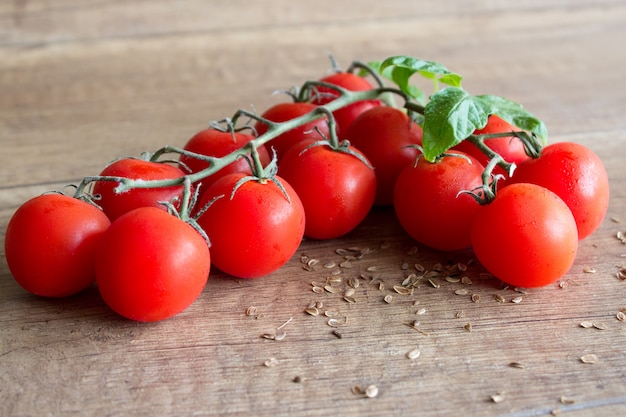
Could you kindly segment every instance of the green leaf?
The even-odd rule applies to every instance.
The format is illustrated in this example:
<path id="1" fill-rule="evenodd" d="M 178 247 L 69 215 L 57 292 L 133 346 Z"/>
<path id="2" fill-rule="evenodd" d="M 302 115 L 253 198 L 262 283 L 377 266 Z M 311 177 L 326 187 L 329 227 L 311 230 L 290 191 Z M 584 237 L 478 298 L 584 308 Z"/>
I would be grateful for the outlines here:
<path id="1" fill-rule="evenodd" d="M 429 102 L 425 107 L 424 116 L 422 145 L 424 152 L 424 156 L 427 160 L 432 162 L 448 150 L 469 136 L 476 130 L 484 127 L 491 112 L 489 102 L 471 95 L 460 87 L 448 87 L 432 95 Z"/>
<path id="2" fill-rule="evenodd" d="M 385 78 L 396 84 L 398 88 L 410 97 L 420 102 L 424 102 L 426 97 L 425 93 L 415 86 L 409 84 L 409 79 L 413 73 L 409 73 L 407 69 L 398 67 L 388 67 L 384 69 L 381 69 L 382 61 L 373 61 L 366 64 L 372 69 L 380 74 Z M 368 73 L 363 69 L 360 74 L 364 76 Z"/>
<path id="3" fill-rule="evenodd" d="M 392 67 L 403 69 L 405 71 L 399 72 L 398 79 L 393 81 L 402 81 L 402 84 L 408 84 L 408 80 L 413 74 L 417 73 L 430 80 L 437 81 L 455 87 L 460 87 L 462 78 L 459 74 L 454 73 L 441 64 L 433 61 L 424 60 L 407 56 L 396 56 L 385 59 L 380 65 L 379 73 L 383 74 L 386 69 Z M 400 83 L 397 84 L 402 88 Z"/>
<path id="4" fill-rule="evenodd" d="M 508 99 L 502 97 L 490 95 L 482 95 L 476 97 L 491 107 L 491 114 L 495 114 L 509 123 L 523 130 L 533 133 L 542 140 L 545 146 L 548 137 L 547 128 L 544 123 L 522 107 L 521 105 Z"/>

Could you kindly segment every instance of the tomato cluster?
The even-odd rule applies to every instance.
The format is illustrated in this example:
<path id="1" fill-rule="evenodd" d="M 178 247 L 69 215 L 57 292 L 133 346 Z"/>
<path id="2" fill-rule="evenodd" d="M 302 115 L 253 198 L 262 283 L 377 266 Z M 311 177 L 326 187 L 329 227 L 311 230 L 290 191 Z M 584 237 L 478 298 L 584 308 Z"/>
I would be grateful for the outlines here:
<path id="1" fill-rule="evenodd" d="M 460 78 L 434 63 L 401 57 L 366 67 L 379 85 L 375 88 L 365 75 L 350 71 L 336 73 L 306 85 L 292 101 L 276 104 L 259 115 L 242 112 L 198 132 L 181 148 L 164 148 L 144 158 L 124 158 L 109 164 L 98 176 L 84 178 L 73 197 L 56 193 L 44 194 L 21 205 L 8 224 L 5 243 L 6 260 L 16 281 L 29 292 L 50 298 L 76 294 L 95 282 L 105 303 L 120 315 L 141 322 L 167 319 L 187 308 L 203 290 L 212 267 L 238 278 L 258 278 L 272 273 L 289 261 L 304 239 L 331 239 L 346 235 L 362 222 L 374 205 L 393 206 L 401 225 L 417 242 L 448 252 L 471 247 L 485 268 L 509 284 L 528 287 L 546 285 L 564 275 L 575 260 L 578 242 L 593 233 L 605 216 L 609 196 L 608 179 L 601 161 L 588 148 L 572 143 L 557 143 L 542 147 L 532 140 L 543 125 L 513 104 L 493 96 L 471 96 L 457 87 Z M 418 72 L 454 86 L 433 95 L 432 103 L 443 107 L 434 109 L 415 103 L 415 91 L 404 78 Z M 393 90 L 407 103 L 401 109 L 383 97 Z M 180 155 L 176 164 L 158 160 L 166 152 Z M 378 73 L 394 81 L 401 89 L 385 88 Z M 238 118 L 246 116 L 254 120 L 242 129 L 236 127 Z M 472 106 L 455 106 L 450 101 L 471 101 Z M 460 108 L 474 109 L 472 114 L 453 113 Z M 389 65 L 404 69 L 389 74 Z M 460 132 L 457 127 L 473 126 L 473 130 Z"/>

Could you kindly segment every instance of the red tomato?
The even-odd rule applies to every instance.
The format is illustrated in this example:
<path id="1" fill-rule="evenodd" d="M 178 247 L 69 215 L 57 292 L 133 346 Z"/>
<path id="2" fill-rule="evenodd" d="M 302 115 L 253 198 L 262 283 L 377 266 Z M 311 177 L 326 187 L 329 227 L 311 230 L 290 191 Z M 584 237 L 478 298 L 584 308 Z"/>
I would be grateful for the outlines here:
<path id="1" fill-rule="evenodd" d="M 525 152 L 523 142 L 518 138 L 514 136 L 496 138 L 485 139 L 484 143 L 493 151 L 501 156 L 506 162 L 518 164 L 530 158 Z M 479 129 L 474 132 L 475 135 L 484 134 L 503 133 L 513 131 L 520 131 L 522 130 L 505 121 L 496 115 L 490 115 L 487 124 L 483 129 Z M 482 164 L 486 166 L 489 161 L 488 157 L 473 144 L 466 140 L 454 147 L 454 150 L 458 150 L 471 155 L 475 158 Z M 508 174 L 499 166 L 494 169 L 494 173 L 504 175 L 505 179 L 508 178 Z"/>
<path id="2" fill-rule="evenodd" d="M 377 184 L 377 192 L 375 204 L 380 205 L 393 205 L 393 192 L 396 179 L 402 169 L 407 165 L 413 162 L 418 155 L 419 150 L 409 145 L 421 145 L 422 131 L 421 127 L 415 123 L 402 111 L 393 107 L 377 106 L 361 114 L 349 127 L 345 136 L 355 148 L 359 149 L 369 160 L 375 169 Z"/>
<path id="3" fill-rule="evenodd" d="M 445 156 L 435 163 L 428 162 L 425 158 L 419 158 L 417 165 L 410 164 L 401 171 L 396 182 L 394 192 L 394 207 L 398 220 L 409 235 L 419 242 L 435 249 L 449 251 L 462 249 L 471 245 L 471 224 L 479 209 L 479 205 L 470 195 L 458 193 L 475 189 L 482 184 L 481 176 L 484 168 L 477 160 L 468 155 L 457 152 L 457 156 Z"/>
<path id="4" fill-rule="evenodd" d="M 98 241 L 110 225 L 110 221 L 104 213 L 93 205 L 71 197 L 59 194 L 46 194 L 27 201 L 14 214 L 7 227 L 5 241 L 5 254 L 8 266 L 15 280 L 26 290 L 37 295 L 49 297 L 64 297 L 80 292 L 95 281 L 94 257 Z"/>
<path id="5" fill-rule="evenodd" d="M 279 161 L 287 150 L 293 145 L 302 140 L 311 138 L 320 140 L 323 136 L 328 137 L 329 131 L 327 118 L 323 117 L 314 121 L 305 124 L 297 128 L 288 131 L 271 140 L 267 145 L 275 150 Z M 271 107 L 262 114 L 262 117 L 275 122 L 283 122 L 291 120 L 309 113 L 319 107 L 311 103 L 299 102 L 289 102 L 287 103 L 280 103 Z M 268 129 L 266 125 L 258 121 L 255 125 L 255 129 L 259 135 L 264 134 Z"/>
<path id="6" fill-rule="evenodd" d="M 305 148 L 315 142 L 314 140 L 305 140 L 294 146 L 285 154 L 279 166 L 279 174 L 293 186 L 302 201 L 306 215 L 306 223 L 305 236 L 316 239 L 329 239 L 339 237 L 353 230 L 367 215 L 373 204 L 376 192 L 376 181 L 374 170 L 355 156 L 334 150 L 326 145 L 314 146 L 303 152 Z M 350 151 L 361 154 L 356 148 L 350 147 Z"/>
<path id="7" fill-rule="evenodd" d="M 472 227 L 472 243 L 474 252 L 478 260 L 489 272 L 509 285 L 524 287 L 537 287 L 551 284 L 561 277 L 571 268 L 577 252 L 578 236 L 575 220 L 566 204 L 554 193 L 545 188 L 533 184 L 522 183 L 509 185 L 501 189 L 492 203 L 481 207 Z"/>
<path id="8" fill-rule="evenodd" d="M 103 299 L 110 308 L 124 317 L 141 322 L 151 322 L 169 318 L 179 313 L 192 304 L 202 291 L 209 276 L 211 260 L 207 243 L 196 230 L 178 218 L 154 207 L 143 207 L 129 212 L 115 220 L 101 239 L 96 258 L 96 275 L 98 287 Z"/>
<path id="9" fill-rule="evenodd" d="M 517 183 L 527 182 L 540 185 L 556 193 L 568 206 L 572 212 L 577 223 L 579 239 L 584 239 L 595 231 L 601 224 L 608 209 L 610 191 L 608 178 L 606 170 L 600 158 L 588 148 L 579 144 L 568 142 L 560 142 L 546 146 L 539 157 L 535 159 L 530 159 L 518 165 L 510 182 Z"/>
<path id="10" fill-rule="evenodd" d="M 279 177 L 275 177 L 283 186 L 289 197 L 290 201 L 274 182 L 267 180 L 253 180 L 243 183 L 231 197 L 235 184 L 246 175 L 241 173 L 233 173 L 219 179 L 204 193 L 200 201 L 199 207 L 203 207 L 215 197 L 222 196 L 211 204 L 199 218 L 198 223 L 207 234 L 211 242 L 211 251 L 213 263 L 216 267 L 226 273 L 239 278 L 255 278 L 267 275 L 277 270 L 291 258 L 301 243 L 303 236 L 305 220 L 303 207 L 296 193 L 288 183 Z"/>
<path id="11" fill-rule="evenodd" d="M 93 188 L 93 194 L 102 197 L 96 201 L 102 208 L 106 215 L 113 221 L 123 214 L 136 208 L 152 206 L 166 211 L 166 206 L 160 203 L 169 202 L 182 196 L 183 185 L 160 188 L 136 188 L 123 193 L 116 193 L 115 189 L 120 183 L 113 181 L 97 181 Z M 154 162 L 132 158 L 126 158 L 115 161 L 103 169 L 100 175 L 133 179 L 154 180 L 176 179 L 185 175 L 183 171 L 175 166 L 164 163 Z"/>
<path id="12" fill-rule="evenodd" d="M 185 145 L 184 149 L 191 152 L 207 156 L 222 157 L 227 155 L 234 151 L 238 150 L 254 138 L 252 135 L 239 132 L 234 134 L 210 128 L 201 131 L 195 134 Z M 200 181 L 201 186 L 200 193 L 207 189 L 211 184 L 221 177 L 234 172 L 239 172 L 250 174 L 251 170 L 247 161 L 243 157 L 239 159 Z M 201 171 L 209 167 L 209 163 L 189 156 L 181 155 L 180 161 L 194 173 Z M 257 149 L 261 161 L 264 166 L 268 164 L 271 158 L 265 146 L 259 146 Z"/>
<path id="13" fill-rule="evenodd" d="M 343 137 L 349 126 L 360 114 L 382 103 L 378 100 L 357 101 L 332 113 L 337 123 L 337 133 L 339 137 Z M 365 91 L 374 88 L 368 80 L 358 75 L 346 72 L 338 72 L 322 78 L 320 81 L 339 86 L 351 91 Z M 313 100 L 314 104 L 322 105 L 330 102 L 341 95 L 338 91 L 327 87 L 317 87 L 317 94 Z"/>

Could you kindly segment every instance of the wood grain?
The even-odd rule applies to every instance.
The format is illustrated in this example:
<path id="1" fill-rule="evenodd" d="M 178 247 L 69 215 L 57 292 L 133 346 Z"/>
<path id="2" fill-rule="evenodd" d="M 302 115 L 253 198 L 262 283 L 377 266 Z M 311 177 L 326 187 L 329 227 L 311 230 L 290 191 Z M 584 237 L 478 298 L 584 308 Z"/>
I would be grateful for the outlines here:
<path id="1" fill-rule="evenodd" d="M 547 122 L 552 141 L 570 140 L 590 146 L 606 163 L 612 194 L 608 215 L 600 230 L 581 243 L 576 263 L 562 283 L 521 294 L 484 275 L 469 252 L 443 254 L 419 247 L 402 232 L 390 209 L 375 209 L 362 226 L 344 238 L 325 242 L 305 241 L 295 257 L 280 271 L 259 280 L 236 280 L 214 271 L 201 297 L 184 313 L 162 323 L 140 324 L 120 319 L 103 304 L 95 287 L 67 300 L 45 300 L 27 294 L 12 279 L 3 254 L 0 264 L 0 414 L 8 416 L 73 415 L 116 416 L 194 415 L 537 416 L 559 411 L 566 416 L 616 416 L 626 411 L 626 325 L 615 317 L 626 304 L 626 284 L 616 278 L 617 268 L 626 264 L 626 248 L 614 235 L 626 227 L 626 175 L 623 162 L 626 149 L 626 90 L 620 87 L 626 56 L 620 49 L 626 38 L 626 5 L 622 1 L 556 0 L 505 2 L 387 1 L 252 2 L 234 1 L 19 1 L 0 3 L 0 228 L 3 237 L 10 216 L 24 200 L 99 172 L 110 160 L 171 144 L 180 145 L 211 121 L 231 115 L 238 108 L 262 109 L 282 98 L 271 93 L 319 77 L 329 71 L 328 51 L 345 67 L 354 59 L 365 61 L 403 54 L 435 60 L 464 75 L 464 85 L 470 92 L 503 95 L 519 102 Z M 341 261 L 336 248 L 370 248 L 369 252 L 339 276 L 360 279 L 355 305 L 344 302 L 340 294 L 314 294 L 310 282 L 324 280 L 330 271 L 321 264 Z M 438 289 L 425 282 L 410 296 L 395 294 L 392 288 L 404 279 L 403 263 L 427 267 L 467 262 L 471 286 L 436 278 Z M 335 336 L 326 316 L 311 317 L 302 311 L 312 302 L 323 302 L 323 311 L 334 311 L 347 320 Z M 376 399 L 353 394 L 354 387 L 378 386 Z M 285 340 L 273 341 L 260 337 L 284 324 Z M 313 272 L 302 269 L 301 256 L 322 260 Z M 607 330 L 581 328 L 581 321 L 606 322 Z M 597 364 L 581 363 L 581 356 L 597 354 Z M 422 355 L 411 361 L 405 354 L 418 347 Z M 259 315 L 245 315 L 249 306 L 256 306 Z M 470 292 L 462 297 L 453 293 L 461 287 Z M 480 302 L 471 302 L 470 294 L 480 294 Z M 386 294 L 395 296 L 390 304 L 382 301 Z M 504 304 L 494 300 L 494 293 L 504 297 Z M 418 319 L 419 331 L 409 325 Z"/>

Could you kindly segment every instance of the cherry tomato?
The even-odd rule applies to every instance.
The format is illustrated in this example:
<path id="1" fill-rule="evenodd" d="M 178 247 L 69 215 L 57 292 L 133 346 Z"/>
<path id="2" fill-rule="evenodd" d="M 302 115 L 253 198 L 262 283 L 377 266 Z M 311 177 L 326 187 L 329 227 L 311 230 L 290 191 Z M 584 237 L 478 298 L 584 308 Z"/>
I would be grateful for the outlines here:
<path id="1" fill-rule="evenodd" d="M 518 164 L 530 158 L 525 151 L 523 143 L 520 139 L 514 136 L 508 136 L 495 138 L 485 139 L 484 142 L 490 149 L 501 156 L 506 162 Z M 490 115 L 487 124 L 483 129 L 478 129 L 473 133 L 477 135 L 520 131 L 522 130 L 510 124 L 496 115 Z M 486 166 L 490 159 L 472 143 L 466 140 L 454 147 L 454 149 L 470 154 L 482 164 Z M 494 173 L 503 175 L 505 180 L 508 178 L 508 174 L 501 167 L 497 166 L 494 170 Z"/>
<path id="2" fill-rule="evenodd" d="M 473 197 L 461 192 L 473 190 L 482 184 L 481 176 L 484 168 L 474 157 L 456 151 L 457 156 L 445 156 L 436 162 L 432 163 L 423 158 L 419 158 L 416 165 L 410 164 L 401 171 L 396 181 L 394 192 L 394 207 L 398 220 L 409 235 L 419 242 L 435 249 L 449 251 L 462 249 L 471 245 L 471 224 L 480 207 Z"/>
<path id="3" fill-rule="evenodd" d="M 421 145 L 422 131 L 421 127 L 415 123 L 402 111 L 393 107 L 381 106 L 376 106 L 364 112 L 351 124 L 346 133 L 345 137 L 353 146 L 361 151 L 369 160 L 375 169 L 377 184 L 377 192 L 375 204 L 380 205 L 393 205 L 393 192 L 396 179 L 402 169 L 407 165 L 413 162 L 417 156 L 419 151 L 410 145 Z"/>
<path id="4" fill-rule="evenodd" d="M 5 253 L 8 266 L 15 280 L 25 289 L 34 294 L 47 297 L 63 297 L 75 294 L 83 290 L 93 283 L 95 279 L 94 257 L 98 241 L 110 225 L 110 221 L 100 209 L 86 202 L 60 194 L 46 194 L 27 201 L 14 214 L 7 227 L 5 241 Z"/>
<path id="5" fill-rule="evenodd" d="M 311 147 L 305 150 L 315 140 L 305 140 L 294 146 L 285 154 L 279 166 L 279 174 L 291 184 L 301 199 L 306 215 L 305 236 L 316 239 L 330 239 L 344 235 L 354 229 L 366 217 L 374 202 L 376 191 L 376 179 L 373 169 L 354 155 L 334 150 L 329 146 L 323 145 Z M 356 148 L 350 147 L 349 151 L 362 155 Z"/>
<path id="6" fill-rule="evenodd" d="M 578 236 L 575 220 L 567 205 L 554 193 L 547 189 L 534 184 L 521 183 L 509 185 L 501 189 L 494 200 L 488 205 L 482 206 L 472 225 L 472 246 L 477 259 L 491 274 L 510 285 L 524 287 L 537 287 L 551 284 L 561 277 L 571 268 L 577 252 Z"/>
<path id="7" fill-rule="evenodd" d="M 209 276 L 211 261 L 207 243 L 196 230 L 178 218 L 162 210 L 152 207 L 143 207 L 129 212 L 116 219 L 101 239 L 96 257 L 96 279 L 102 297 L 107 305 L 118 314 L 130 319 L 143 322 L 157 321 L 169 318 L 181 312 L 194 302 L 202 291 Z"/>
<path id="8" fill-rule="evenodd" d="M 191 152 L 207 156 L 222 157 L 242 147 L 254 138 L 252 135 L 240 132 L 233 133 L 211 128 L 200 131 L 197 133 L 185 144 L 184 149 Z M 211 184 L 221 177 L 234 172 L 239 172 L 250 174 L 251 170 L 247 161 L 243 158 L 240 158 L 230 164 L 200 181 L 200 193 L 207 189 Z M 209 163 L 205 161 L 182 154 L 179 160 L 194 173 L 201 171 L 209 167 Z M 271 158 L 265 146 L 259 146 L 257 149 L 261 161 L 264 166 L 268 164 Z"/>
<path id="9" fill-rule="evenodd" d="M 293 145 L 304 139 L 320 139 L 324 136 L 327 137 L 329 133 L 328 123 L 326 116 L 305 124 L 297 128 L 288 131 L 271 140 L 267 145 L 276 151 L 277 159 L 279 161 L 287 150 Z M 269 108 L 262 115 L 262 117 L 275 122 L 283 122 L 291 120 L 311 112 L 318 107 L 314 104 L 303 102 L 290 102 L 286 103 L 280 103 Z M 255 129 L 259 135 L 263 134 L 268 130 L 268 126 L 258 121 L 255 125 Z"/>
<path id="10" fill-rule="evenodd" d="M 302 241 L 305 221 L 304 210 L 298 196 L 291 186 L 279 176 L 275 179 L 282 184 L 289 199 L 275 183 L 269 180 L 252 180 L 244 182 L 231 197 L 234 187 L 246 174 L 234 173 L 221 178 L 205 191 L 200 201 L 199 207 L 205 207 L 210 201 L 219 196 L 198 219 L 198 223 L 209 236 L 213 263 L 215 267 L 230 275 L 240 278 L 255 278 L 265 276 L 275 271 L 285 264 L 293 255 Z"/>
<path id="11" fill-rule="evenodd" d="M 113 221 L 123 214 L 136 208 L 150 206 L 166 210 L 166 206 L 162 205 L 182 196 L 183 185 L 158 188 L 136 188 L 119 194 L 114 190 L 120 183 L 113 181 L 97 181 L 93 188 L 93 194 L 101 197 L 96 203 L 101 206 L 105 214 Z M 132 158 L 123 158 L 112 163 L 103 169 L 100 175 L 133 179 L 156 180 L 176 179 L 186 175 L 183 171 L 175 166 L 164 163 L 154 162 Z"/>
<path id="12" fill-rule="evenodd" d="M 545 147 L 539 157 L 535 159 L 531 159 L 519 164 L 510 181 L 514 183 L 528 182 L 546 187 L 561 197 L 571 210 L 577 223 L 579 239 L 584 239 L 594 232 L 601 224 L 608 209 L 610 192 L 607 172 L 601 160 L 595 153 L 585 146 L 570 142 L 558 142 Z"/>
<path id="13" fill-rule="evenodd" d="M 339 137 L 343 137 L 349 126 L 360 114 L 376 106 L 381 105 L 380 100 L 367 100 L 353 103 L 334 112 L 333 115 L 337 124 L 337 133 Z M 320 81 L 339 86 L 351 91 L 365 91 L 373 88 L 372 84 L 366 79 L 353 73 L 343 72 L 338 72 L 319 79 Z M 327 87 L 317 87 L 317 93 L 313 100 L 314 104 L 322 105 L 330 102 L 341 95 L 338 91 Z"/>

